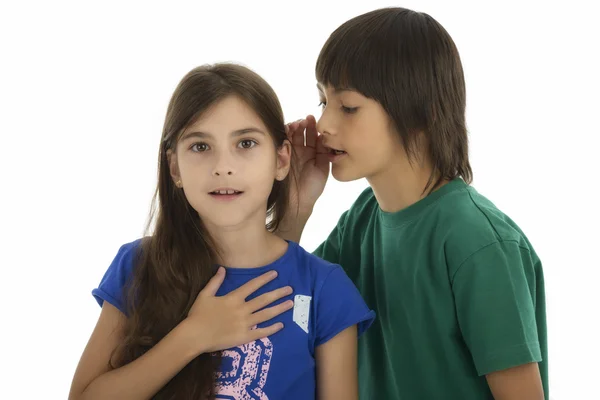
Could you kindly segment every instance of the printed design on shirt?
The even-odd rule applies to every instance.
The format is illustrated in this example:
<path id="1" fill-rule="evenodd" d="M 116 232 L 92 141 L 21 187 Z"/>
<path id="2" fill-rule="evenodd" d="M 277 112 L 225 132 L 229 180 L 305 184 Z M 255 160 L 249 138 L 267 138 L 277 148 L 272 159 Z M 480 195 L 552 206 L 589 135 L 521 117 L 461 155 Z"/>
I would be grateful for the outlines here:
<path id="1" fill-rule="evenodd" d="M 267 337 L 247 344 L 223 351 L 222 356 L 221 371 L 217 373 L 216 394 L 216 399 L 239 400 L 269 400 L 267 394 L 263 392 L 270 366 L 273 352 L 273 347 L 272 343 Z"/>
<path id="2" fill-rule="evenodd" d="M 310 310 L 310 304 L 312 297 L 304 295 L 296 295 L 294 300 L 293 317 L 293 321 L 301 328 L 308 334 L 308 325 Z"/>

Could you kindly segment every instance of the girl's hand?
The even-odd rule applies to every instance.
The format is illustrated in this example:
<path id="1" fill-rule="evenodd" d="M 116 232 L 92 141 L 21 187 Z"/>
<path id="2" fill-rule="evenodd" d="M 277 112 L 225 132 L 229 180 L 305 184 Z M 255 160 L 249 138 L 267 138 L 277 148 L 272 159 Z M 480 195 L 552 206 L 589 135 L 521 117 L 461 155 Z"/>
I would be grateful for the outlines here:
<path id="1" fill-rule="evenodd" d="M 250 301 L 246 301 L 247 297 L 276 277 L 277 273 L 273 271 L 263 274 L 224 296 L 217 297 L 216 294 L 225 277 L 225 269 L 221 266 L 215 275 L 198 295 L 188 314 L 187 318 L 182 322 L 186 327 L 192 347 L 200 354 L 218 351 L 248 343 L 271 335 L 283 328 L 283 323 L 276 323 L 264 328 L 254 329 L 258 324 L 267 321 L 292 308 L 293 304 L 292 299 L 267 309 L 266 306 L 292 293 L 292 287 L 285 287 L 264 294 Z"/>

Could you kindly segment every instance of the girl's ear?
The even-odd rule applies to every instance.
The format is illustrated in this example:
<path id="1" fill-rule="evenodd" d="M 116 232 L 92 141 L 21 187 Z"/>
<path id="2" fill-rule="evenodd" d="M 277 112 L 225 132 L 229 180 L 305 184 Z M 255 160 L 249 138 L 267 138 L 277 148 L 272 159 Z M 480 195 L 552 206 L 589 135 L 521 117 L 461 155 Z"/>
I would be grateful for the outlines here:
<path id="1" fill-rule="evenodd" d="M 168 150 L 167 151 L 167 158 L 171 177 L 177 187 L 182 187 L 181 178 L 178 166 L 177 158 L 177 154 L 172 150 L 170 149 Z"/>
<path id="2" fill-rule="evenodd" d="M 277 150 L 277 159 L 276 174 L 275 178 L 279 181 L 283 181 L 287 176 L 289 172 L 291 166 L 292 150 L 291 143 L 286 139 L 283 143 Z"/>

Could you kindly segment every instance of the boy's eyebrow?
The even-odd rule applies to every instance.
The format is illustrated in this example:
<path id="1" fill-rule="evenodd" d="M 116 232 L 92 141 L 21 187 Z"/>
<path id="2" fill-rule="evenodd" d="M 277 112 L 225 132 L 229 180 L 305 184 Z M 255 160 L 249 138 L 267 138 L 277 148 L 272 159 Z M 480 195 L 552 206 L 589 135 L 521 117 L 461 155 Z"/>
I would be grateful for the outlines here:
<path id="1" fill-rule="evenodd" d="M 352 91 L 352 89 L 345 87 L 337 87 L 333 89 L 335 94 L 339 94 L 346 91 Z M 321 84 L 319 83 L 316 84 L 317 88 L 320 92 L 324 92 L 324 90 Z"/>
<path id="2" fill-rule="evenodd" d="M 240 129 L 231 132 L 231 136 L 241 136 L 250 133 L 258 133 L 263 135 L 267 135 L 263 131 L 255 127 L 248 127 Z M 193 137 L 203 139 L 213 137 L 213 135 L 209 133 L 200 131 L 192 131 L 184 134 L 181 140 L 185 140 L 189 139 Z"/>

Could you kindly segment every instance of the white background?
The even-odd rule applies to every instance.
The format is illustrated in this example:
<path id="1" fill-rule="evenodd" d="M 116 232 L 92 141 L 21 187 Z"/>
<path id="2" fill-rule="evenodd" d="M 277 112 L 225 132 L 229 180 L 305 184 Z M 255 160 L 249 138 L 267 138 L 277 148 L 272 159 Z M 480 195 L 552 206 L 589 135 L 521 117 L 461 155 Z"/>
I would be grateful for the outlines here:
<path id="1" fill-rule="evenodd" d="M 1 336 L 3 372 L 0 399 L 65 399 L 74 370 L 100 311 L 89 292 L 96 286 L 120 245 L 141 236 L 155 183 L 157 150 L 166 106 L 173 89 L 187 71 L 203 62 L 238 61 L 264 75 L 280 96 L 288 122 L 319 110 L 313 68 L 323 42 L 339 24 L 361 13 L 392 4 L 378 1 L 323 1 L 312 3 L 203 1 L 156 6 L 148 2 L 40 2 L 3 3 L 0 7 L 0 74 L 1 194 L 0 198 Z M 599 349 L 598 239 L 599 213 L 597 194 L 598 158 L 599 63 L 600 31 L 590 2 L 499 2 L 493 5 L 451 1 L 408 1 L 400 5 L 429 13 L 442 23 L 453 37 L 462 56 L 468 88 L 468 120 L 475 187 L 505 211 L 524 229 L 545 264 L 552 399 L 588 399 L 597 392 Z M 330 180 L 301 241 L 311 251 L 324 239 L 341 214 L 365 186 L 365 181 L 343 184 Z"/>

